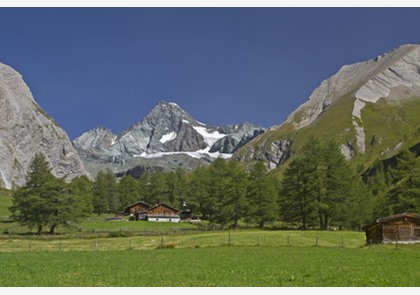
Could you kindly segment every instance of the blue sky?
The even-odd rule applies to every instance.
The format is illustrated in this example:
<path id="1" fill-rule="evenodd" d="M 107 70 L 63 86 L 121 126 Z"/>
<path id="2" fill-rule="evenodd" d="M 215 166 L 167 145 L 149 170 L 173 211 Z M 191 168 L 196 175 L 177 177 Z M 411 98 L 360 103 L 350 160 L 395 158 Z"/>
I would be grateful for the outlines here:
<path id="1" fill-rule="evenodd" d="M 176 102 L 199 121 L 212 125 L 234 124 L 247 121 L 267 127 L 279 124 L 297 107 L 307 100 L 312 91 L 325 79 L 337 72 L 341 66 L 373 58 L 403 44 L 412 43 L 420 44 L 420 7 L 408 8 L 175 8 L 4 8 L 0 9 L 0 62 L 10 65 L 21 73 L 37 101 L 68 133 L 71 139 L 96 126 L 107 127 L 118 133 L 139 121 L 161 100 Z"/>

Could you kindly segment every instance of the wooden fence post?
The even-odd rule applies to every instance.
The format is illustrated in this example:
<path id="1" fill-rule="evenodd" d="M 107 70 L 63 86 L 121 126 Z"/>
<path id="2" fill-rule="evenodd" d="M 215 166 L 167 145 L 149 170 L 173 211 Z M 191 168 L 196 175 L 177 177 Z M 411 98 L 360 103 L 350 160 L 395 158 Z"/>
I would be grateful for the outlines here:
<path id="1" fill-rule="evenodd" d="M 163 236 L 161 236 L 161 242 L 160 247 L 163 248 Z"/>
<path id="2" fill-rule="evenodd" d="M 231 233 L 229 230 L 228 235 L 228 244 L 230 247 L 231 243 Z"/>

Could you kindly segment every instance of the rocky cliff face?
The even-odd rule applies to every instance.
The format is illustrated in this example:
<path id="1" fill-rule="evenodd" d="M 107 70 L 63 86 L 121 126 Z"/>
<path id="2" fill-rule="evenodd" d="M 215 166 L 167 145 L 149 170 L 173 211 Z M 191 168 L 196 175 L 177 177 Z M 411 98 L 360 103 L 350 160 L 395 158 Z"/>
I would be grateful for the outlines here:
<path id="1" fill-rule="evenodd" d="M 87 174 L 77 152 L 72 145 L 65 131 L 56 124 L 53 119 L 48 116 L 35 101 L 28 87 L 23 80 L 21 75 L 9 66 L 0 63 L 0 187 L 11 189 L 15 185 L 19 186 L 25 184 L 25 174 L 29 164 L 36 152 L 42 152 L 46 157 L 52 168 L 52 172 L 58 177 L 64 177 L 68 180 L 78 176 Z"/>
<path id="2" fill-rule="evenodd" d="M 315 120 L 334 102 L 347 95 L 355 95 L 356 99 L 355 104 L 360 104 L 360 101 L 369 102 L 375 102 L 382 98 L 389 101 L 391 100 L 398 101 L 419 95 L 420 89 L 419 66 L 420 56 L 420 45 L 403 45 L 403 46 L 368 61 L 343 66 L 335 75 L 323 81 L 319 87 L 313 92 L 307 101 L 299 107 L 287 118 L 286 123 L 292 123 L 296 129 L 302 128 L 309 125 Z M 355 108 L 360 110 L 360 106 Z"/>
<path id="3" fill-rule="evenodd" d="M 273 169 L 279 166 L 300 147 L 293 144 L 296 138 L 304 138 L 310 135 L 322 134 L 338 140 L 343 154 L 348 160 L 366 153 L 367 146 L 371 140 L 366 133 L 373 133 L 372 129 L 366 131 L 367 126 L 373 126 L 370 122 L 371 118 L 364 115 L 366 106 L 372 108 L 373 104 L 383 103 L 389 106 L 405 104 L 407 101 L 420 99 L 420 45 L 403 45 L 396 49 L 368 61 L 343 66 L 335 75 L 323 81 L 319 87 L 315 89 L 307 101 L 295 110 L 281 125 L 273 127 L 263 136 L 251 142 L 233 157 L 244 161 L 265 160 L 269 168 Z M 406 116 L 402 116 L 400 122 L 392 123 L 396 132 L 400 132 L 398 126 L 405 124 Z M 383 118 L 385 127 L 392 119 L 388 117 Z M 391 142 L 390 138 L 383 138 L 383 142 Z M 319 131 L 318 125 L 322 125 L 325 130 Z M 398 143 L 397 147 L 402 147 L 402 143 Z M 302 144 L 303 139 L 299 139 L 299 144 Z M 333 111 L 337 115 L 330 115 Z M 322 122 L 328 118 L 329 122 Z"/>
<path id="4" fill-rule="evenodd" d="M 186 169 L 190 169 L 209 162 L 218 157 L 230 158 L 233 152 L 250 140 L 265 130 L 261 127 L 247 123 L 241 125 L 220 127 L 208 126 L 195 120 L 192 116 L 175 103 L 160 101 L 145 118 L 133 125 L 127 130 L 118 135 L 114 135 L 111 131 L 101 127 L 87 132 L 74 140 L 74 144 L 82 158 L 88 170 L 94 175 L 99 170 L 107 167 L 122 175 L 125 171 L 142 170 L 134 167 L 157 167 L 164 170 L 173 170 L 180 167 Z"/>

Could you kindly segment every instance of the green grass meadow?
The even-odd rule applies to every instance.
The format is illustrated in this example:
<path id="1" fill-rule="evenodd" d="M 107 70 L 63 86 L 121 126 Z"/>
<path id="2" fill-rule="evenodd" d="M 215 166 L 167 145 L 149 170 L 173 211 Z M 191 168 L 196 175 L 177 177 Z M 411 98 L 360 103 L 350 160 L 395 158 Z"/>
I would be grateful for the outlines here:
<path id="1" fill-rule="evenodd" d="M 104 222 L 105 216 L 87 218 L 76 228 L 59 228 L 56 235 L 37 235 L 7 218 L 11 199 L 7 191 L 0 192 L 0 230 L 0 287 L 281 287 L 420 287 L 420 244 L 410 245 L 383 245 L 365 246 L 364 233 L 349 231 L 316 231 L 246 229 L 209 231 L 188 223 L 162 223 L 119 221 Z"/>
<path id="2" fill-rule="evenodd" d="M 302 287 L 403 286 L 420 286 L 420 254 L 418 249 L 407 248 L 396 251 L 386 247 L 359 248 L 295 247 L 222 246 L 218 247 L 183 249 L 159 249 L 146 251 L 64 252 L 0 253 L 0 265 L 2 272 L 0 279 L 0 286 L 63 287 L 76 286 L 93 287 L 99 286 L 144 287 L 277 287 L 298 286 Z"/>
<path id="3" fill-rule="evenodd" d="M 109 237 L 71 238 L 60 237 L 0 238 L 0 287 L 95 287 L 99 286 L 110 287 L 285 287 L 361 287 L 365 286 L 380 287 L 420 287 L 420 244 L 412 245 L 384 245 L 364 246 L 363 233 L 357 232 L 236 230 L 231 232 L 225 231 L 110 238 Z"/>

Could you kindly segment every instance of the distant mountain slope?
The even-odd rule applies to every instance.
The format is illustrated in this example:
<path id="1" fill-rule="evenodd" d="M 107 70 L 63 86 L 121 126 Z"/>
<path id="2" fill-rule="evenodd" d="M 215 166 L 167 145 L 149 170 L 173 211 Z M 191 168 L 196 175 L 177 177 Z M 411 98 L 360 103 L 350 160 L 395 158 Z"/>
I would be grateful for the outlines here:
<path id="1" fill-rule="evenodd" d="M 74 144 L 89 171 L 94 175 L 101 169 L 110 168 L 115 172 L 120 174 L 125 172 L 142 171 L 148 167 L 166 170 L 174 170 L 180 167 L 188 170 L 209 162 L 219 157 L 230 158 L 235 151 L 256 136 L 264 132 L 264 128 L 252 124 L 246 123 L 239 125 L 218 127 L 208 126 L 195 120 L 192 116 L 175 103 L 160 101 L 141 121 L 133 125 L 127 130 L 118 135 L 113 134 L 111 130 L 101 127 L 88 131 L 74 140 Z"/>
<path id="2" fill-rule="evenodd" d="M 57 123 L 45 113 L 35 101 L 28 87 L 23 80 L 21 75 L 9 66 L 0 63 L 0 187 L 9 189 L 16 185 L 23 185 L 25 182 L 25 175 L 27 171 L 29 163 L 37 152 L 42 152 L 46 157 L 52 168 L 52 172 L 59 177 L 65 177 L 69 180 L 77 176 L 88 174 L 85 170 L 76 150 L 73 147 L 65 131 L 57 125 Z"/>
<path id="3" fill-rule="evenodd" d="M 294 155 L 299 154 L 301 148 L 307 141 L 310 136 L 328 139 L 333 138 L 341 145 L 342 152 L 360 172 L 377 159 L 391 156 L 403 148 L 412 146 L 420 142 L 420 45 L 404 45 L 371 60 L 344 66 L 334 75 L 322 83 L 310 96 L 309 100 L 296 109 L 281 125 L 273 127 L 268 131 L 250 142 L 234 154 L 233 158 L 244 161 L 265 160 L 270 169 L 280 169 L 287 160 Z"/>

